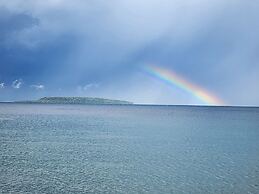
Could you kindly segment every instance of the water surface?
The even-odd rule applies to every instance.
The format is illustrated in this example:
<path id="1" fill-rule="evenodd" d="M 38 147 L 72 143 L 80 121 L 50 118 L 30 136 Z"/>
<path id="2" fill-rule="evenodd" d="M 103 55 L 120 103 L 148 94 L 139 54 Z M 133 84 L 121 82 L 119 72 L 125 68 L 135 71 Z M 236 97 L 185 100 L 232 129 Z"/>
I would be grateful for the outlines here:
<path id="1" fill-rule="evenodd" d="M 170 106 L 122 106 L 52 105 L 6 104 L 2 103 L 0 107 L 0 193 L 139 193 L 259 193 L 259 108 Z"/>

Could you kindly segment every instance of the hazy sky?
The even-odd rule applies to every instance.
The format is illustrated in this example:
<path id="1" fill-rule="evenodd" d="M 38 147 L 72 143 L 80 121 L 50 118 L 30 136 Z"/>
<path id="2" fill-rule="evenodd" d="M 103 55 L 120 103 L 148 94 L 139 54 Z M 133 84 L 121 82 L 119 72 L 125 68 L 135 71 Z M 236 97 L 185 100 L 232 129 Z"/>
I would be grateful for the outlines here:
<path id="1" fill-rule="evenodd" d="M 221 99 L 228 105 L 259 105 L 259 0 L 253 0 L 156 0 L 32 0 L 0 0 L 0 101 L 32 99 L 44 96 L 93 96 L 128 100 L 139 103 L 180 104 L 205 104 L 197 98 L 173 84 L 167 84 L 156 77 L 146 73 L 144 67 L 150 64 L 170 70 L 175 71 L 185 79 L 205 89 Z"/>

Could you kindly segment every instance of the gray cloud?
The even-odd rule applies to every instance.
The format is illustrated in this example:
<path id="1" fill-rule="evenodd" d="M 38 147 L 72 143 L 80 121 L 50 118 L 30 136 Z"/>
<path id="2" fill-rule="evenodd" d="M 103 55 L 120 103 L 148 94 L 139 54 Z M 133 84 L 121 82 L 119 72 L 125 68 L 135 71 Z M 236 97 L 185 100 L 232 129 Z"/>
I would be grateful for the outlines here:
<path id="1" fill-rule="evenodd" d="M 24 69 L 22 73 L 33 81 L 33 76 L 41 76 L 41 80 L 48 81 L 48 87 L 54 91 L 62 85 L 63 91 L 74 91 L 76 86 L 80 86 L 80 91 L 97 95 L 120 96 L 124 98 L 132 98 L 137 102 L 158 102 L 174 103 L 195 102 L 196 99 L 186 96 L 179 90 L 175 90 L 167 87 L 161 82 L 155 81 L 140 73 L 140 66 L 147 63 L 154 63 L 175 70 L 192 81 L 219 95 L 231 104 L 259 104 L 259 92 L 255 85 L 259 74 L 258 63 L 259 29 L 258 22 L 259 16 L 258 12 L 259 4 L 258 0 L 252 1 L 239 0 L 235 1 L 213 0 L 209 1 L 201 0 L 180 1 L 176 0 L 145 0 L 141 1 L 131 0 L 122 1 L 118 0 L 104 1 L 100 0 L 92 1 L 47 0 L 43 1 L 3 0 L 0 4 L 9 12 L 1 15 L 9 15 L 9 21 L 14 21 L 15 25 L 7 24 L 9 31 L 15 32 L 16 36 L 10 36 L 7 40 L 17 43 L 23 48 L 29 49 L 29 52 L 25 54 L 19 50 L 12 55 L 17 57 L 15 65 L 9 66 L 13 63 L 7 56 L 11 53 L 4 53 L 5 59 L 10 71 L 15 71 L 11 76 L 18 74 Z M 102 89 L 92 87 L 85 87 L 83 83 L 102 83 Z M 241 95 L 238 91 L 244 91 L 250 96 Z M 19 53 L 23 53 L 24 56 L 21 61 Z M 172 89 L 173 97 L 169 94 Z M 5 32 L 5 38 L 9 34 Z"/>
<path id="2" fill-rule="evenodd" d="M 26 33 L 26 30 L 38 25 L 39 21 L 35 18 L 33 17 L 29 14 L 24 12 L 25 11 L 20 12 L 16 12 L 12 10 L 6 9 L 5 7 L 1 7 L 1 2 L 0 5 L 0 27 L 1 25 L 0 32 L 0 45 L 5 46 L 8 48 L 10 47 L 10 44 L 17 44 L 21 40 L 23 40 L 19 38 L 22 33 Z"/>

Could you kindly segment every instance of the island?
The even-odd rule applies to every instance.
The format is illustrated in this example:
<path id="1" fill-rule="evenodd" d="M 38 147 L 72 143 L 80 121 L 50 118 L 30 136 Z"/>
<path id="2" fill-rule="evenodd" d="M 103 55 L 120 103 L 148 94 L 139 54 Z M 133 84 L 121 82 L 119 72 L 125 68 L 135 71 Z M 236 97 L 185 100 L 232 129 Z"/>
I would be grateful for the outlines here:
<path id="1" fill-rule="evenodd" d="M 119 100 L 115 100 L 102 98 L 88 97 L 44 97 L 37 100 L 25 101 L 17 101 L 16 103 L 38 104 L 78 104 L 95 105 L 128 105 L 133 104 L 132 102 Z"/>

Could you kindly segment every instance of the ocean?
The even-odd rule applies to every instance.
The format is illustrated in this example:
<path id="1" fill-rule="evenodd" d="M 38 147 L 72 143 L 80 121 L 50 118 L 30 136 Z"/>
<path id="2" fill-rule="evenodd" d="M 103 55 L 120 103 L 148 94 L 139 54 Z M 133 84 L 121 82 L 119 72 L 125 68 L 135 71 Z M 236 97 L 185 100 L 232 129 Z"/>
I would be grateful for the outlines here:
<path id="1" fill-rule="evenodd" d="M 152 106 L 130 105 L 60 105 L 22 104 L 0 103 L 0 193 L 157 193 L 243 193 L 259 193 L 259 108 L 237 107 L 209 107 L 187 106 Z"/>

